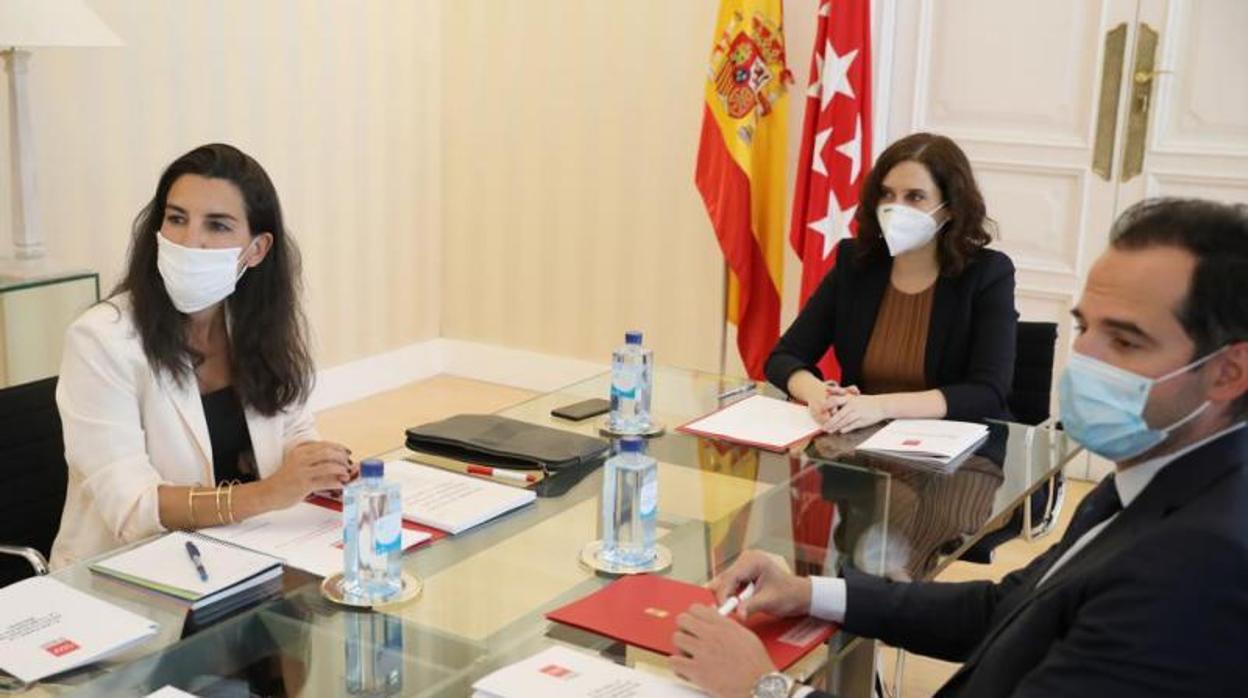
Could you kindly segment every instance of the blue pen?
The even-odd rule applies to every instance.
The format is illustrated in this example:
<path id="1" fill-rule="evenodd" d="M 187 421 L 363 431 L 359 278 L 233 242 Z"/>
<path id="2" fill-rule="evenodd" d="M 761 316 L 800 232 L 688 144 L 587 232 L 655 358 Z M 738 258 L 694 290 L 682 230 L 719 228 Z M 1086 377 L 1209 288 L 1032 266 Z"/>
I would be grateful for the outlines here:
<path id="1" fill-rule="evenodd" d="M 190 541 L 186 541 L 185 546 L 189 556 L 196 568 L 201 581 L 208 582 L 208 574 L 203 564 L 200 552 L 196 546 Z"/>

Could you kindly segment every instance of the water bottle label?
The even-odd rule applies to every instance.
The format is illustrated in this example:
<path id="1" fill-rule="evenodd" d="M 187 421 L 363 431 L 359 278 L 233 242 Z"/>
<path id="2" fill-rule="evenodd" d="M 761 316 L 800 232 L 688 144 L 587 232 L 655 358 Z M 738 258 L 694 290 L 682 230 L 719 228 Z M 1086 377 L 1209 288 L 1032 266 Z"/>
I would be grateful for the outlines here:
<path id="1" fill-rule="evenodd" d="M 377 554 L 387 554 L 399 550 L 401 541 L 401 515 L 398 511 L 376 519 L 374 530 L 374 549 Z"/>
<path id="2" fill-rule="evenodd" d="M 618 365 L 614 367 L 612 378 L 612 391 L 622 397 L 629 398 L 634 398 L 636 395 L 636 390 L 640 381 L 642 369 L 642 366 Z"/>
<path id="3" fill-rule="evenodd" d="M 643 517 L 647 518 L 652 517 L 656 514 L 658 498 L 658 489 L 657 474 L 651 473 L 644 477 L 643 483 L 640 490 L 638 508 L 639 514 Z"/>

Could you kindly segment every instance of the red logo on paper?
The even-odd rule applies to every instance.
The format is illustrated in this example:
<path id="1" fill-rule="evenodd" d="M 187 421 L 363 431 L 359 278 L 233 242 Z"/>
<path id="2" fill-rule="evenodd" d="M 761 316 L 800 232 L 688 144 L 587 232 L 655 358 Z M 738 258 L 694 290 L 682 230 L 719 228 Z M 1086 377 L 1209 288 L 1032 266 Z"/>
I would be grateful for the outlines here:
<path id="1" fill-rule="evenodd" d="M 921 444 L 921 439 L 909 439 L 902 442 L 904 446 L 917 446 Z"/>
<path id="2" fill-rule="evenodd" d="M 65 638 L 61 638 L 43 645 L 43 649 L 54 656 L 59 657 L 73 652 L 81 648 L 80 646 L 71 640 Z"/>
<path id="3" fill-rule="evenodd" d="M 576 676 L 576 673 L 562 666 L 552 664 L 544 667 L 540 670 L 540 673 L 559 679 L 567 680 Z"/>

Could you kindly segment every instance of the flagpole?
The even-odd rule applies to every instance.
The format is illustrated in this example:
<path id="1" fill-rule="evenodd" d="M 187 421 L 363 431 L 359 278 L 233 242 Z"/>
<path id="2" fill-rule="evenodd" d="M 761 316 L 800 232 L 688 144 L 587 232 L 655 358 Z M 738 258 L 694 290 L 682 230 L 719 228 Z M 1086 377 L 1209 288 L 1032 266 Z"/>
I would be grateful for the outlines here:
<path id="1" fill-rule="evenodd" d="M 726 375 L 727 353 L 727 348 L 729 297 L 730 269 L 726 259 L 723 266 L 721 329 L 719 356 L 719 375 L 721 379 Z"/>

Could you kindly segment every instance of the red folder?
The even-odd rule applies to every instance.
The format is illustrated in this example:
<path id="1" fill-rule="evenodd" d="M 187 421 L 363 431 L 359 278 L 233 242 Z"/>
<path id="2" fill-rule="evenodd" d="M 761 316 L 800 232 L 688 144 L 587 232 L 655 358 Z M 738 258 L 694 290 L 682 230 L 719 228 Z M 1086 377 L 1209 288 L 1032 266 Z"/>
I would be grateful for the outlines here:
<path id="1" fill-rule="evenodd" d="M 713 594 L 704 587 L 653 575 L 638 575 L 622 578 L 598 591 L 548 614 L 547 618 L 651 651 L 668 655 L 677 653 L 672 638 L 677 629 L 676 617 L 694 604 L 716 605 Z M 829 638 L 835 629 L 833 624 L 810 617 L 777 618 L 761 613 L 750 614 L 744 624 L 761 639 L 773 663 L 781 670 L 785 670 Z"/>

